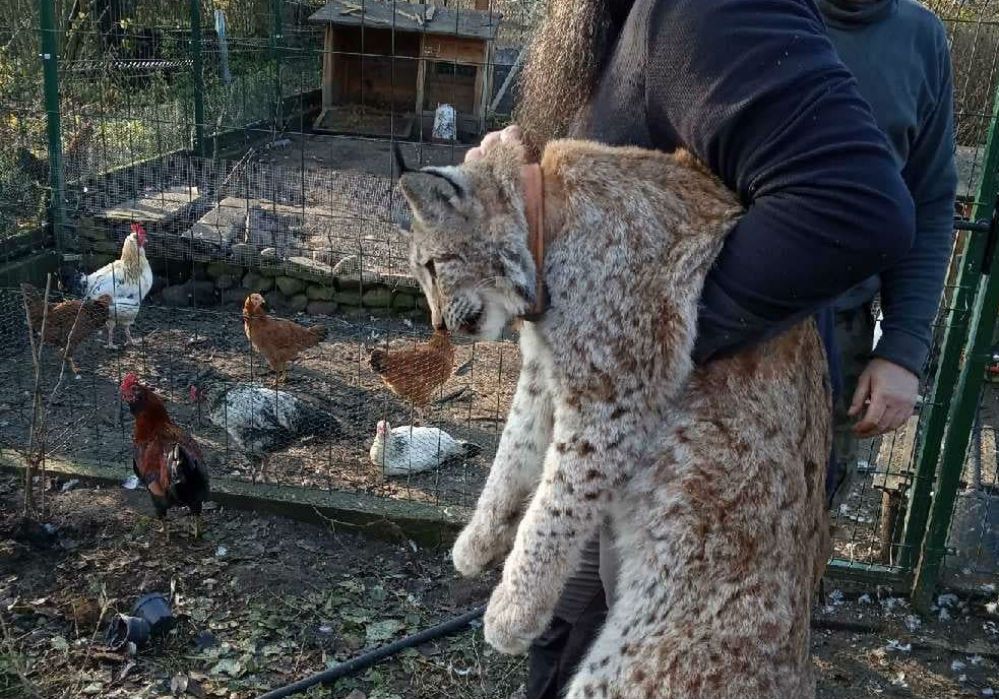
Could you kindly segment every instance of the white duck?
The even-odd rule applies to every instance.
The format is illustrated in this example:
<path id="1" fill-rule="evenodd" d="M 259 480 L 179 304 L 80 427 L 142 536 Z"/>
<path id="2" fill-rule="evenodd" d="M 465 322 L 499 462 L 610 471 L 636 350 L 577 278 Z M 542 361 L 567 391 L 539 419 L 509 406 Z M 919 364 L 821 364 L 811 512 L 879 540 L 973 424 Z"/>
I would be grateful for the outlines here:
<path id="1" fill-rule="evenodd" d="M 89 299 L 95 299 L 106 294 L 112 297 L 112 303 L 109 310 L 107 348 L 116 349 L 114 342 L 114 329 L 117 324 L 122 325 L 129 345 L 137 344 L 130 332 L 131 325 L 135 322 L 142 302 L 152 287 L 153 274 L 145 253 L 146 232 L 140 223 L 131 223 L 131 234 L 124 241 L 120 258 L 102 267 L 89 275 L 80 274 L 73 285 L 78 294 Z"/>
<path id="2" fill-rule="evenodd" d="M 436 468 L 447 461 L 474 456 L 481 452 L 481 446 L 456 439 L 438 428 L 407 425 L 393 428 L 385 420 L 377 422 L 376 435 L 369 452 L 372 463 L 381 468 L 385 476 L 398 476 L 418 473 Z"/>

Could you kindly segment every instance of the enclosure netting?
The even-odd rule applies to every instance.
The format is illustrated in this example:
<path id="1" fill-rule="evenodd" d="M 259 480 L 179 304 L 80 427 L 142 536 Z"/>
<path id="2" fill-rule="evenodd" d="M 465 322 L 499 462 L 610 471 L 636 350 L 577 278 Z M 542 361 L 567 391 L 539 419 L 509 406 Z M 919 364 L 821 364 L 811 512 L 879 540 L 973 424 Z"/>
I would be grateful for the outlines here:
<path id="1" fill-rule="evenodd" d="M 53 36 L 59 49 L 58 98 L 45 98 L 40 50 L 39 0 L 7 0 L 0 9 L 0 220 L 6 262 L 56 246 L 59 266 L 91 272 L 117 257 L 134 221 L 144 225 L 155 283 L 134 324 L 141 345 L 112 351 L 94 337 L 75 353 L 80 375 L 61 375 L 56 351 L 47 347 L 41 393 L 51 399 L 45 441 L 49 455 L 119 467 L 123 480 L 131 470 L 131 421 L 117 391 L 124 373 L 132 371 L 162 395 L 174 420 L 203 440 L 213 476 L 325 489 L 358 491 L 445 504 L 472 504 L 484 480 L 515 387 L 520 361 L 515 342 L 457 343 L 444 381 L 436 376 L 438 356 L 425 368 L 432 390 L 415 402 L 403 391 L 393 391 L 372 364 L 371 350 L 407 351 L 431 337 L 424 300 L 408 271 L 406 243 L 398 224 L 405 218 L 393 172 L 392 141 L 400 141 L 411 164 L 455 164 L 481 133 L 507 122 L 521 49 L 542 4 L 527 0 L 417 4 L 371 1 L 201 0 L 103 0 L 54 2 Z M 837 558 L 895 566 L 918 433 L 930 406 L 926 404 L 899 433 L 863 443 L 863 472 L 835 518 Z M 977 192 L 993 105 L 999 57 L 999 8 L 993 2 L 931 1 L 953 43 L 961 201 L 971 205 Z M 300 402 L 303 418 L 291 426 L 277 424 L 267 448 L 248 448 L 225 398 L 257 386 L 279 401 L 264 353 L 250 348 L 240 309 L 254 291 L 263 295 L 272 314 L 327 329 L 324 341 L 303 351 L 277 389 Z M 9 448 L 23 449 L 31 420 L 32 373 L 20 290 L 12 282 L 0 295 L 4 356 L 0 386 L 0 440 Z M 436 428 L 477 448 L 438 453 L 427 470 L 392 476 L 368 454 L 382 419 L 393 428 L 410 425 Z M 63 196 L 53 198 L 47 118 L 58 111 Z M 272 412 L 261 405 L 238 419 L 262 430 Z M 58 223 L 54 231 L 40 227 L 50 206 Z M 941 308 L 947 311 L 954 284 L 950 283 Z M 434 27 L 445 20 L 455 31 Z"/>

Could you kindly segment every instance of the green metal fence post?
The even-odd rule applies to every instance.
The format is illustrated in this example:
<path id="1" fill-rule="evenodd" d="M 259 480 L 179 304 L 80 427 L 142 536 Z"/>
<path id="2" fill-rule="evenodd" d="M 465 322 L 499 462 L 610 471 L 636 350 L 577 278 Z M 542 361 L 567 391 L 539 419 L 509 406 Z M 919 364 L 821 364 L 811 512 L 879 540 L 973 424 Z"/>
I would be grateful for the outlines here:
<path id="1" fill-rule="evenodd" d="M 190 46 L 194 87 L 194 108 L 195 130 L 194 151 L 197 156 L 204 156 L 206 144 L 205 137 L 205 112 L 204 97 L 203 50 L 200 0 L 190 0 Z"/>
<path id="2" fill-rule="evenodd" d="M 64 250 L 66 241 L 64 240 L 65 204 L 62 157 L 60 101 L 58 66 L 58 54 L 59 38 L 55 20 L 55 0 L 39 0 L 41 53 L 43 72 L 44 98 L 47 122 L 49 179 L 49 218 L 58 250 Z"/>
<path id="3" fill-rule="evenodd" d="M 270 47 L 274 73 L 274 120 L 275 128 L 279 130 L 283 127 L 283 95 L 281 81 L 281 54 L 283 38 L 283 0 L 271 0 L 272 27 Z"/>
<path id="4" fill-rule="evenodd" d="M 979 281 L 986 241 L 983 235 L 969 232 L 965 237 L 962 261 L 949 310 L 945 315 L 947 324 L 937 371 L 928 403 L 929 414 L 919 439 L 913 479 L 900 558 L 901 567 L 911 570 L 917 564 L 917 556 L 924 538 L 932 499 L 932 491 L 951 404 L 961 365 L 961 354 L 968 337 L 969 321 L 980 288 Z M 978 191 L 972 218 L 978 220 L 991 218 L 994 206 L 994 198 L 999 185 L 999 137 L 996 118 L 999 113 L 999 88 L 996 93 L 983 167 L 983 178 Z"/>
<path id="5" fill-rule="evenodd" d="M 999 303 L 999 272 L 997 268 L 995 250 L 999 215 L 993 198 L 992 223 L 985 246 L 980 294 L 973 315 L 971 332 L 964 359 L 964 365 L 956 393 L 957 397 L 950 410 L 950 422 L 943 447 L 942 464 L 931 507 L 926 536 L 921 550 L 912 593 L 914 608 L 924 611 L 928 609 L 939 578 L 946 549 L 946 542 L 960 479 L 984 383 L 984 369 L 991 356 L 990 351 Z"/>

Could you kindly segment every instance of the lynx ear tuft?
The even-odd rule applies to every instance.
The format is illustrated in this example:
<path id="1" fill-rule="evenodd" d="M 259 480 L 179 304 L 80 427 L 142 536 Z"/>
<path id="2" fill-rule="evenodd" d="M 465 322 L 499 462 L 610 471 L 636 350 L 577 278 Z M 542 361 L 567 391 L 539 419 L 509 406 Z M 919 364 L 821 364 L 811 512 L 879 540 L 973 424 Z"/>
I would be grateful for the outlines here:
<path id="1" fill-rule="evenodd" d="M 399 180 L 400 188 L 416 218 L 426 225 L 433 226 L 439 225 L 453 214 L 462 192 L 453 180 L 438 170 L 428 169 L 404 173 Z"/>

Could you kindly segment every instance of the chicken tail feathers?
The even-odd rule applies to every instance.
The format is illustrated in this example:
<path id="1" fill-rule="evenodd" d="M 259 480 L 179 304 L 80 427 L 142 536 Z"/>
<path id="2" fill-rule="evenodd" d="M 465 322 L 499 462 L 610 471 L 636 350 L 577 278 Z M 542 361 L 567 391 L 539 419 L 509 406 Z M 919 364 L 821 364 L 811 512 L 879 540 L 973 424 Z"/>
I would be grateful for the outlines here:
<path id="1" fill-rule="evenodd" d="M 461 442 L 461 445 L 464 457 L 468 458 L 476 456 L 482 453 L 483 449 L 481 445 L 469 442 Z"/>
<path id="2" fill-rule="evenodd" d="M 387 369 L 387 364 L 388 356 L 386 351 L 382 349 L 376 348 L 371 351 L 369 358 L 369 362 L 372 370 L 380 375 L 384 373 Z"/>
<path id="3" fill-rule="evenodd" d="M 309 329 L 310 332 L 316 340 L 318 342 L 325 340 L 327 336 L 329 331 L 327 327 L 319 325 L 321 326 L 314 326 Z"/>
<path id="4" fill-rule="evenodd" d="M 26 282 L 20 284 L 21 291 L 24 298 L 30 307 L 37 305 L 42 301 L 41 295 L 38 289 L 32 285 Z"/>
<path id="5" fill-rule="evenodd" d="M 76 269 L 65 269 L 60 272 L 59 285 L 64 292 L 76 296 L 84 296 L 87 289 L 87 276 L 82 272 Z"/>
<path id="6" fill-rule="evenodd" d="M 167 467 L 169 475 L 171 488 L 176 491 L 191 488 L 208 493 L 209 481 L 207 472 L 201 460 L 177 443 L 167 456 Z"/>

